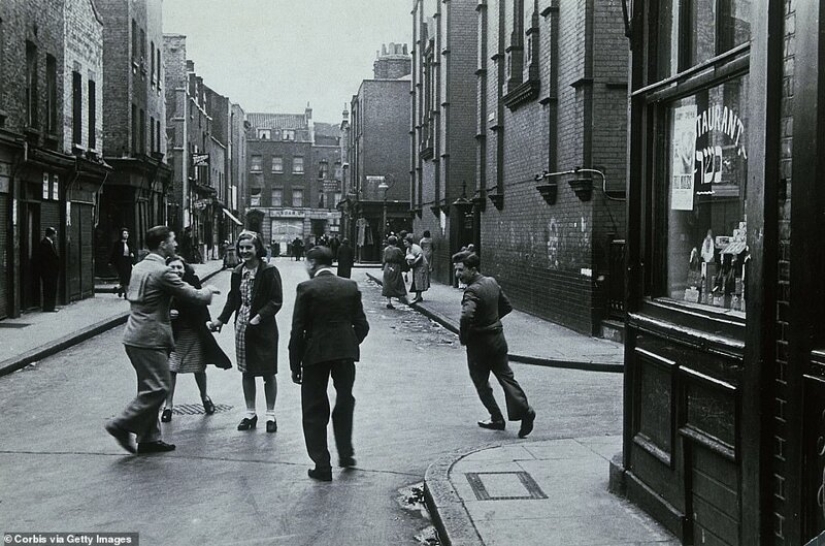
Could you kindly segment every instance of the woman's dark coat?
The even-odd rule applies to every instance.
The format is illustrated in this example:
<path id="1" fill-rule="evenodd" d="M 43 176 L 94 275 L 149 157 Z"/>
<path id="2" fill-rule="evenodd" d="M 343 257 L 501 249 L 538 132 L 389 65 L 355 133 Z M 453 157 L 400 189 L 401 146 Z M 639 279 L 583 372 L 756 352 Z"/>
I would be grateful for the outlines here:
<path id="1" fill-rule="evenodd" d="M 176 339 L 182 329 L 187 328 L 195 331 L 201 344 L 203 361 L 207 364 L 212 364 L 223 369 L 228 369 L 232 367 L 232 362 L 220 347 L 206 324 L 211 318 L 208 307 L 204 305 L 198 305 L 173 299 L 170 309 L 176 309 L 179 313 L 178 319 L 171 321 L 173 334 Z M 201 281 L 188 264 L 182 280 L 197 289 L 202 288 Z"/>
<path id="2" fill-rule="evenodd" d="M 249 374 L 258 375 L 257 370 L 274 369 L 277 374 L 278 330 L 275 316 L 282 307 L 283 297 L 281 277 L 277 267 L 262 260 L 261 259 L 253 286 L 249 317 L 250 321 L 256 314 L 261 316 L 261 322 L 257 325 L 248 324 L 246 330 L 246 365 Z M 233 313 L 237 314 L 241 306 L 240 286 L 244 264 L 241 264 L 232 270 L 230 289 L 225 306 L 219 317 L 222 323 L 227 324 Z"/>

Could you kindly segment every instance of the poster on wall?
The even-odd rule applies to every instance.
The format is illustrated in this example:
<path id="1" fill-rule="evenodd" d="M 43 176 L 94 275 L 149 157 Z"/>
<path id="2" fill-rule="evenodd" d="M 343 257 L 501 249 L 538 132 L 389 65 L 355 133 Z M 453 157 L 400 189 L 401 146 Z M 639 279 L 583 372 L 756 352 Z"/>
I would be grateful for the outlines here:
<path id="1" fill-rule="evenodd" d="M 673 110 L 671 133 L 673 155 L 671 159 L 671 179 L 670 183 L 671 191 L 670 201 L 672 210 L 692 211 L 694 207 L 694 166 L 696 135 L 695 129 L 696 105 L 692 104 L 678 107 Z"/>

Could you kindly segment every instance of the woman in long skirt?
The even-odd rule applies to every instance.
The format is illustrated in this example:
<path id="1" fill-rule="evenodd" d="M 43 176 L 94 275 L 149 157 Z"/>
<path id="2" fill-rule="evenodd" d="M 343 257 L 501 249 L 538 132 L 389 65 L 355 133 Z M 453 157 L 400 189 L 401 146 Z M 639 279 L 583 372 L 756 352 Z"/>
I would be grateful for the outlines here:
<path id="1" fill-rule="evenodd" d="M 263 260 L 267 253 L 259 234 L 252 231 L 242 231 L 236 242 L 237 254 L 243 262 L 233 270 L 230 289 L 224 309 L 212 327 L 219 330 L 235 313 L 235 334 L 237 365 L 242 374 L 242 385 L 247 412 L 237 427 L 241 432 L 255 427 L 257 423 L 256 402 L 256 377 L 263 377 L 266 403 L 266 432 L 277 432 L 277 424 L 275 414 L 278 334 L 275 316 L 282 306 L 283 300 L 281 277 L 277 268 Z"/>
<path id="2" fill-rule="evenodd" d="M 402 268 L 404 261 L 404 253 L 397 245 L 398 241 L 395 236 L 388 237 L 388 244 L 384 249 L 382 258 L 383 270 L 383 278 L 382 295 L 387 297 L 387 309 L 394 309 L 392 302 L 392 297 L 395 297 L 402 301 L 406 298 L 406 288 L 403 279 L 402 272 Z"/>
<path id="3" fill-rule="evenodd" d="M 429 289 L 430 285 L 430 270 L 428 262 L 421 247 L 414 242 L 414 238 L 412 234 L 408 234 L 404 239 L 404 243 L 407 249 L 405 259 L 411 270 L 412 274 L 412 281 L 410 291 L 416 294 L 415 298 L 409 303 L 413 304 L 423 301 L 421 293 Z"/>
<path id="4" fill-rule="evenodd" d="M 199 390 L 205 414 L 210 415 L 215 412 L 215 406 L 207 392 L 206 364 L 212 364 L 225 370 L 232 367 L 230 360 L 217 343 L 206 324 L 211 320 L 207 306 L 193 305 L 173 299 L 170 311 L 170 315 L 175 343 L 175 349 L 170 353 L 169 362 L 171 377 L 169 390 L 161 416 L 161 422 L 170 422 L 172 418 L 173 400 L 178 374 L 193 373 Z M 187 283 L 197 289 L 201 289 L 201 283 L 193 268 L 178 255 L 167 258 L 166 263 Z"/>

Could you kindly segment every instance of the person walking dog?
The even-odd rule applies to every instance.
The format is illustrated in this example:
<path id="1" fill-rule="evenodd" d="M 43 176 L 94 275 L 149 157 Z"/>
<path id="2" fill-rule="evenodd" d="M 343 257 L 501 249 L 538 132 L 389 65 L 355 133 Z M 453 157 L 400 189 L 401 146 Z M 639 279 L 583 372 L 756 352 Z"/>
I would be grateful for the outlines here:
<path id="1" fill-rule="evenodd" d="M 504 392 L 509 421 L 522 421 L 518 436 L 523 439 L 532 432 L 536 413 L 529 404 L 525 393 L 515 378 L 508 361 L 508 348 L 500 319 L 513 310 L 510 302 L 494 278 L 482 275 L 479 270 L 480 262 L 478 255 L 470 252 L 459 252 L 452 257 L 456 273 L 460 280 L 467 285 L 463 295 L 459 337 L 461 344 L 466 346 L 469 373 L 481 401 L 490 414 L 490 419 L 477 422 L 484 429 L 505 430 L 505 420 L 493 394 L 489 381 L 490 372 L 495 375 Z"/>

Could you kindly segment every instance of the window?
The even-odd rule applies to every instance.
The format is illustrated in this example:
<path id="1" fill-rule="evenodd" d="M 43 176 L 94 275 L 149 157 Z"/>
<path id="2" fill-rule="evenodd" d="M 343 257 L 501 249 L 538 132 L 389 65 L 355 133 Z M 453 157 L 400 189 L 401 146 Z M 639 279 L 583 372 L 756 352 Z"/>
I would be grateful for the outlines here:
<path id="1" fill-rule="evenodd" d="M 137 111 L 137 106 L 133 103 L 131 114 L 131 129 L 132 150 L 133 154 L 136 154 L 138 149 L 138 133 L 137 120 L 138 116 Z"/>
<path id="2" fill-rule="evenodd" d="M 283 206 L 283 189 L 271 189 L 271 206 L 275 207 L 279 207 Z"/>
<path id="3" fill-rule="evenodd" d="M 750 13 L 752 9 L 752 0 L 663 0 L 659 5 L 658 29 L 659 39 L 657 66 L 659 78 L 665 78 L 717 56 L 750 40 Z"/>
<path id="4" fill-rule="evenodd" d="M 271 137 L 271 130 L 269 129 L 259 129 L 258 132 L 258 138 L 264 140 L 269 140 Z"/>
<path id="5" fill-rule="evenodd" d="M 97 121 L 96 112 L 96 82 L 90 79 L 88 83 L 88 115 L 89 121 L 88 126 L 89 135 L 88 139 L 89 149 L 92 150 L 96 149 L 96 125 Z"/>
<path id="6" fill-rule="evenodd" d="M 139 145 L 140 146 L 139 151 L 140 154 L 144 154 L 146 150 L 146 136 L 145 117 L 145 113 L 143 109 L 141 109 L 139 115 L 139 129 L 140 133 L 139 134 L 140 138 Z"/>
<path id="7" fill-rule="evenodd" d="M 342 193 L 338 192 L 334 193 L 334 205 L 337 206 L 341 201 L 342 197 Z"/>
<path id="8" fill-rule="evenodd" d="M 131 41 L 132 49 L 131 54 L 133 62 L 137 62 L 138 58 L 139 45 L 138 44 L 138 35 L 137 22 L 133 19 L 131 22 L 131 35 L 132 39 Z"/>
<path id="9" fill-rule="evenodd" d="M 165 153 L 163 151 L 161 137 L 161 121 L 159 118 L 156 123 L 155 129 L 156 133 L 156 140 L 157 152 L 161 153 Z"/>
<path id="10" fill-rule="evenodd" d="M 38 93 L 37 46 L 33 43 L 27 40 L 26 45 L 26 104 L 27 124 L 30 128 L 39 126 L 38 119 Z"/>
<path id="11" fill-rule="evenodd" d="M 303 207 L 303 189 L 292 189 L 292 203 L 293 207 Z"/>
<path id="12" fill-rule="evenodd" d="M 292 169 L 293 174 L 304 174 L 304 157 L 294 157 L 293 160 L 293 171 Z"/>
<path id="13" fill-rule="evenodd" d="M 82 117 L 83 113 L 82 92 L 82 75 L 78 72 L 73 70 L 72 75 L 72 142 L 76 145 L 82 145 Z"/>
<path id="14" fill-rule="evenodd" d="M 294 141 L 295 139 L 295 130 L 283 130 L 282 133 L 282 140 L 287 141 Z"/>
<path id="15" fill-rule="evenodd" d="M 256 188 L 251 188 L 250 193 L 250 206 L 260 206 L 261 196 L 262 191 L 260 187 L 254 187 Z"/>
<path id="16" fill-rule="evenodd" d="M 262 172 L 262 155 L 252 155 L 251 158 L 250 171 L 255 172 Z"/>
<path id="17" fill-rule="evenodd" d="M 748 77 L 742 76 L 670 103 L 665 108 L 665 144 L 667 199 L 667 296 L 676 300 L 725 309 L 734 314 L 745 315 L 744 288 L 747 281 L 747 261 L 745 204 L 747 192 L 747 147 Z"/>
<path id="18" fill-rule="evenodd" d="M 57 132 L 57 63 L 55 58 L 51 55 L 47 55 L 46 64 L 46 98 L 47 132 L 52 134 Z"/>
<path id="19" fill-rule="evenodd" d="M 155 151 L 155 120 L 153 116 L 150 116 L 150 150 L 153 154 Z"/>
<path id="20" fill-rule="evenodd" d="M 160 90 L 162 86 L 161 69 L 161 49 L 159 46 L 156 51 L 157 62 L 156 63 L 157 88 Z"/>
<path id="21" fill-rule="evenodd" d="M 151 83 L 153 88 L 156 81 L 155 74 L 155 45 L 153 41 L 151 41 L 150 51 L 151 75 Z"/>
<path id="22" fill-rule="evenodd" d="M 146 35 L 144 29 L 140 29 L 140 60 L 141 68 L 145 74 L 146 50 Z"/>
<path id="23" fill-rule="evenodd" d="M 283 158 L 279 156 L 273 156 L 272 159 L 271 172 L 275 174 L 281 174 L 284 172 L 283 165 Z"/>
<path id="24" fill-rule="evenodd" d="M 326 160 L 322 160 L 319 165 L 318 178 L 320 180 L 324 180 L 327 178 L 328 170 L 328 163 Z"/>

